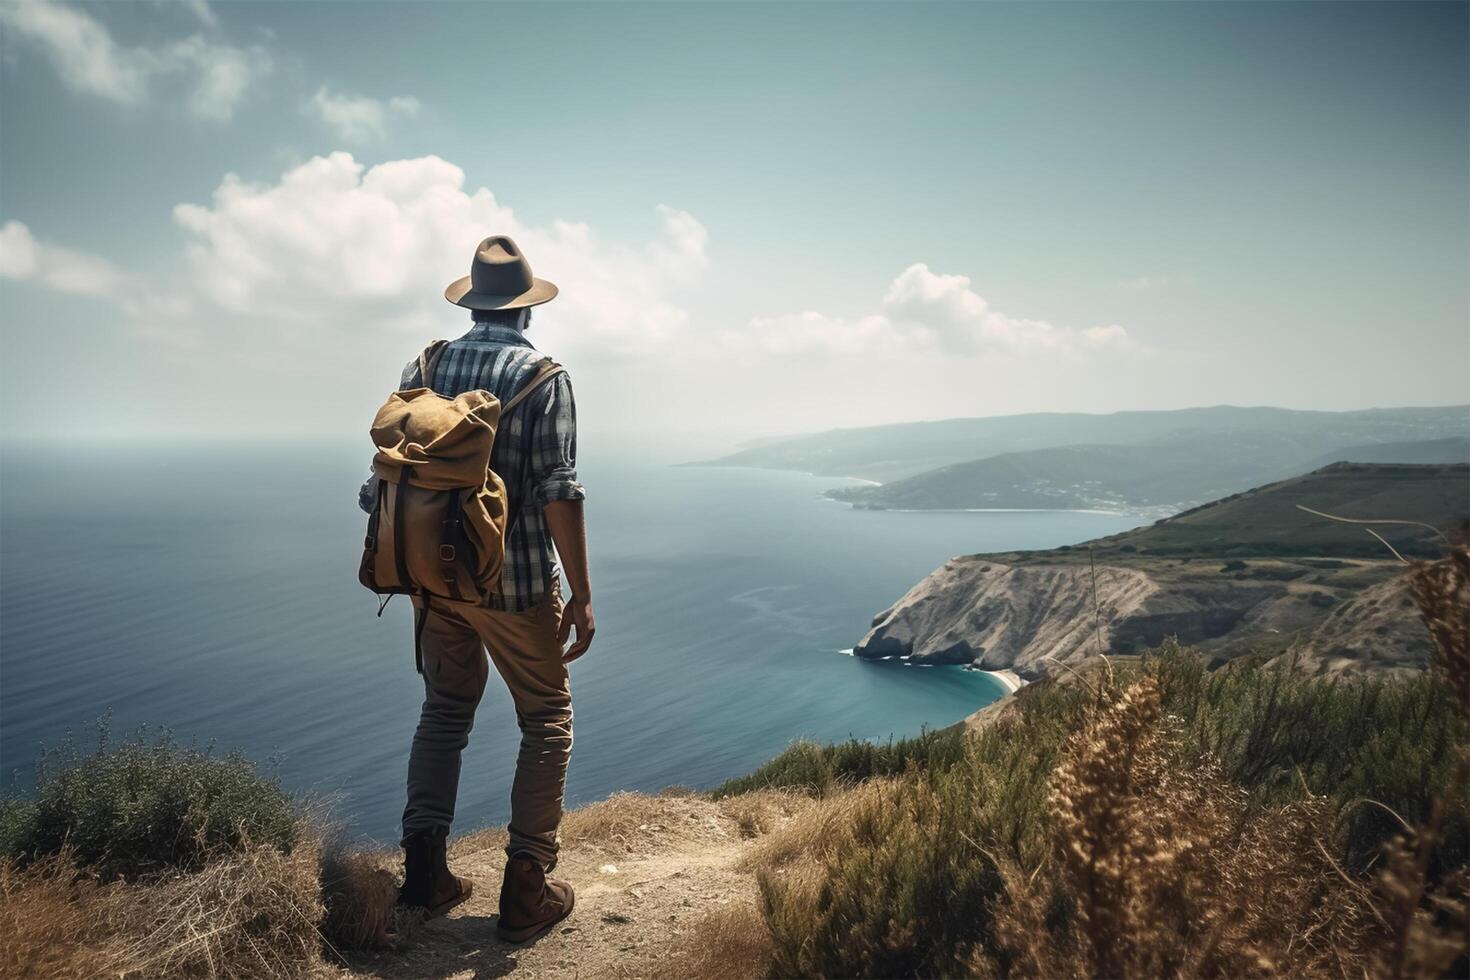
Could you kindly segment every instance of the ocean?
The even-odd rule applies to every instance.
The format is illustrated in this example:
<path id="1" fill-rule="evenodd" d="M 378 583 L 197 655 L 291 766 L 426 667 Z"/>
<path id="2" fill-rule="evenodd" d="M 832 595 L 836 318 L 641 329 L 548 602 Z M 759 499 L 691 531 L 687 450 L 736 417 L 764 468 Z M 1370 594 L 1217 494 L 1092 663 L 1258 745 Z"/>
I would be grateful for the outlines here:
<path id="1" fill-rule="evenodd" d="M 68 738 L 89 746 L 104 716 L 115 740 L 144 726 L 169 728 L 181 742 L 239 751 L 260 762 L 295 793 L 324 801 L 358 840 L 395 841 L 407 751 L 423 689 L 413 667 L 410 605 L 396 598 L 378 619 L 377 599 L 355 581 L 364 523 L 354 495 L 366 472 L 367 453 L 353 445 L 210 447 L 171 443 L 70 449 L 0 448 L 0 767 L 7 792 L 27 789 L 39 750 Z M 1056 546 L 1123 530 L 1143 521 L 1137 516 L 1071 512 L 909 513 L 855 511 L 819 495 L 842 480 L 779 471 L 675 466 L 634 453 L 583 457 L 598 632 L 592 651 L 573 667 L 575 741 L 567 796 L 572 806 L 624 789 L 654 791 L 673 784 L 703 789 L 751 770 L 797 739 L 887 739 L 949 724 L 1001 696 L 1002 685 L 979 671 L 861 661 L 846 655 L 874 616 L 945 559 L 968 552 Z M 493 674 L 464 762 L 456 832 L 505 822 L 517 735 L 509 699 Z"/>

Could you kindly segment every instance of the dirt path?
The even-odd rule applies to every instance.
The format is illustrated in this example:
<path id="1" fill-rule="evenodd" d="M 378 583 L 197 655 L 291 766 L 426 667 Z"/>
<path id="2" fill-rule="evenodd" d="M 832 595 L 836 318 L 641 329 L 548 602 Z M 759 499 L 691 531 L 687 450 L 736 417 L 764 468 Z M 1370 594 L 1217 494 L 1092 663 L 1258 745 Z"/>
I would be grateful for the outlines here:
<path id="1" fill-rule="evenodd" d="M 572 882 L 577 890 L 577 904 L 571 917 L 532 944 L 517 948 L 498 942 L 495 932 L 498 889 L 504 862 L 503 833 L 490 832 L 466 838 L 451 847 L 451 867 L 476 883 L 474 897 L 445 917 L 419 926 L 397 949 L 352 957 L 349 971 L 333 971 L 337 977 L 415 978 L 419 980 L 486 978 L 630 978 L 647 976 L 693 924 L 718 907 L 755 896 L 755 877 L 738 865 L 759 834 L 785 823 L 801 805 L 779 795 L 719 803 L 688 795 L 646 796 L 620 793 L 609 800 L 568 814 L 563 830 L 563 852 L 556 874 Z"/>

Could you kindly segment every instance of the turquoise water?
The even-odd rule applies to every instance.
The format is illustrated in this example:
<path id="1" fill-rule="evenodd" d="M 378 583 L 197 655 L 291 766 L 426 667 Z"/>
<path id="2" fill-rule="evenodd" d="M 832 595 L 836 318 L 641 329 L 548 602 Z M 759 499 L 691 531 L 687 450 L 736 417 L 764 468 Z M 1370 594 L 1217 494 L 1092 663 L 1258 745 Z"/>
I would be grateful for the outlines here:
<path id="1" fill-rule="evenodd" d="M 364 523 L 354 497 L 366 467 L 362 451 L 341 446 L 223 450 L 175 445 L 101 448 L 62 454 L 11 447 L 0 451 L 0 761 L 6 786 L 26 785 L 37 750 L 74 730 L 87 737 L 96 720 L 110 710 L 115 733 L 146 725 L 172 727 L 180 738 L 274 759 L 277 773 L 292 790 L 330 798 L 356 836 L 395 840 L 406 753 L 421 693 L 413 667 L 409 605 L 397 599 L 376 619 L 376 599 L 354 579 Z M 673 784 L 704 788 L 752 769 L 796 739 L 885 738 L 949 724 L 999 696 L 999 683 L 978 672 L 863 662 L 840 653 L 861 638 L 872 616 L 950 555 L 985 550 L 1052 546 L 1115 532 L 1140 522 L 1127 516 L 1057 512 L 967 513 L 862 513 L 819 497 L 833 479 L 761 470 L 683 468 L 595 454 L 584 461 L 599 631 L 593 651 L 573 668 L 576 731 L 568 794 L 575 805 L 621 789 L 654 790 Z M 493 677 L 465 758 L 457 831 L 504 822 L 517 736 L 508 697 Z"/>

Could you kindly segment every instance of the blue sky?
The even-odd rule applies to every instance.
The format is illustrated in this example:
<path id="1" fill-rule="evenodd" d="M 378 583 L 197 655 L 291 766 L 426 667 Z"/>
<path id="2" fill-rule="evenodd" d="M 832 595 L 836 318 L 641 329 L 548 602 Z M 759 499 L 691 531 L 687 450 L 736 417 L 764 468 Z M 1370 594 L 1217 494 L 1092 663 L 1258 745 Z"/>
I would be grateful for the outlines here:
<path id="1" fill-rule="evenodd" d="M 531 335 L 571 367 L 584 419 L 595 429 L 728 439 L 852 424 L 1044 410 L 1104 411 L 1227 403 L 1330 409 L 1470 402 L 1470 7 L 1464 4 L 490 4 L 368 3 L 67 5 L 0 1 L 0 285 L 7 372 L 0 407 L 58 435 L 358 433 L 403 361 L 428 339 L 460 333 L 464 316 L 439 297 L 482 235 L 509 230 L 564 296 L 538 313 Z M 168 392 L 202 381 L 239 408 L 211 418 L 180 414 Z M 63 416 L 42 409 L 59 376 L 92 394 L 96 412 Z M 305 424 L 270 395 L 296 388 L 326 396 Z"/>

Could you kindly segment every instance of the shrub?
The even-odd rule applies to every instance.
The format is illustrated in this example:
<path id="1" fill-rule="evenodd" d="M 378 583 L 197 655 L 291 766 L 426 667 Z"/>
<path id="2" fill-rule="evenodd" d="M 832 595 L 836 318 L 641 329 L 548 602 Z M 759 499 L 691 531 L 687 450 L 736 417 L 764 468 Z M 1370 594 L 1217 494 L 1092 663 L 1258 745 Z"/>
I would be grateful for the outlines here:
<path id="1" fill-rule="evenodd" d="M 1163 710 L 1181 731 L 1181 765 L 1192 766 L 1218 761 L 1230 779 L 1251 791 L 1256 802 L 1279 806 L 1312 794 L 1334 797 L 1343 812 L 1339 856 L 1361 868 L 1401 827 L 1400 818 L 1414 824 L 1428 819 L 1437 797 L 1447 791 L 1447 835 L 1439 860 L 1443 866 L 1464 865 L 1470 828 L 1470 790 L 1449 780 L 1458 747 L 1470 743 L 1470 727 L 1448 688 L 1427 674 L 1408 679 L 1318 679 L 1266 666 L 1254 658 L 1237 659 L 1226 669 L 1208 673 L 1198 659 L 1170 644 L 1146 668 L 1160 683 Z"/>
<path id="2" fill-rule="evenodd" d="M 1332 827 L 1329 809 L 1319 796 L 1273 810 L 1252 805 L 1248 794 L 1213 767 L 1179 766 L 1166 727 L 1160 724 L 1161 700 L 1157 680 L 1145 675 L 1124 689 L 1110 689 L 1077 733 L 1069 737 L 1051 783 L 1051 861 L 1028 873 L 1023 865 L 1001 857 L 1005 894 L 992 905 L 1000 954 L 972 957 L 975 972 L 1016 976 L 1166 977 L 1276 975 L 1346 975 L 1362 973 L 1361 937 L 1372 923 L 1363 888 L 1343 878 L 1319 843 Z"/>
<path id="3" fill-rule="evenodd" d="M 820 794 L 875 777 L 900 774 L 911 768 L 947 768 L 959 760 L 965 751 L 963 727 L 954 727 L 925 732 L 918 736 L 876 743 L 852 739 L 846 742 L 825 746 L 805 740 L 798 742 L 748 775 L 728 780 L 712 791 L 716 799 L 760 789 L 792 788 Z"/>
<path id="4" fill-rule="evenodd" d="M 1407 681 L 1333 681 L 1297 676 L 1247 660 L 1210 674 L 1195 654 L 1172 644 L 1138 662 L 1027 686 L 1016 696 L 1015 709 L 991 727 L 966 735 L 960 756 L 929 765 L 915 752 L 875 805 L 854 806 L 803 865 L 758 874 L 776 974 L 864 976 L 964 975 L 983 970 L 1005 975 L 1144 975 L 1362 972 L 1368 942 L 1378 942 L 1366 868 L 1403 825 L 1430 822 L 1435 831 L 1416 884 L 1397 886 L 1411 895 L 1449 894 L 1434 881 L 1454 882 L 1465 862 L 1467 791 L 1455 767 L 1470 734 L 1452 691 L 1431 676 Z M 777 771 L 823 774 L 836 769 L 843 751 L 804 746 Z"/>
<path id="5" fill-rule="evenodd" d="M 95 752 L 82 754 L 70 744 L 44 758 L 38 768 L 36 792 L 33 801 L 7 801 L 0 813 L 0 853 L 23 862 L 67 850 L 76 864 L 95 869 L 106 877 L 133 877 L 168 869 L 199 870 L 212 856 L 256 844 L 289 853 L 296 836 L 296 816 L 292 802 L 276 780 L 259 775 L 254 765 L 238 755 L 213 756 L 210 752 L 178 746 L 168 734 L 139 735 L 119 745 L 109 746 L 105 731 Z"/>
<path id="6" fill-rule="evenodd" d="M 808 870 L 796 874 L 768 868 L 758 873 L 763 913 L 772 935 L 774 972 L 778 975 L 859 976 L 953 975 L 962 972 L 970 951 L 989 938 L 988 904 L 1003 886 L 991 855 L 1001 850 L 1038 861 L 1046 849 L 1043 828 L 1048 779 L 1058 749 L 1091 695 L 1085 684 L 1040 684 L 1021 689 L 1014 714 L 982 730 L 962 737 L 961 752 L 947 765 L 909 768 L 906 774 L 849 809 L 843 822 L 834 826 Z"/>

